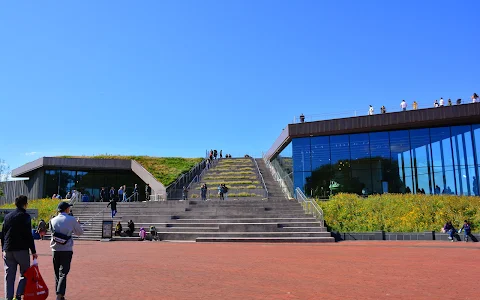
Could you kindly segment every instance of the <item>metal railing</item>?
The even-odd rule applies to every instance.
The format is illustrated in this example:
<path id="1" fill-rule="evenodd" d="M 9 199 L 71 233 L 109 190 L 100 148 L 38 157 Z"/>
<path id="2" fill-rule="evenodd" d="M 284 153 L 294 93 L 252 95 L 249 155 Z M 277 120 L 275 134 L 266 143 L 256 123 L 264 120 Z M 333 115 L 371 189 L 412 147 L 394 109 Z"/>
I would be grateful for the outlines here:
<path id="1" fill-rule="evenodd" d="M 72 205 L 73 205 L 80 200 L 81 203 L 82 194 L 81 193 L 77 191 L 78 192 L 75 192 L 69 200 L 69 204 Z"/>
<path id="2" fill-rule="evenodd" d="M 268 190 L 265 183 L 264 178 L 261 172 L 260 171 L 258 164 L 255 159 L 256 158 L 252 158 L 253 161 L 256 167 L 257 171 L 262 183 L 265 190 L 264 195 L 265 193 L 265 198 L 268 199 Z"/>
<path id="3" fill-rule="evenodd" d="M 316 114 L 304 115 L 304 122 L 309 122 L 343 118 L 348 118 L 352 117 L 369 115 L 369 107 L 367 106 L 362 109 L 357 109 L 339 112 L 324 113 L 320 114 Z M 413 109 L 413 101 L 407 103 L 407 111 L 414 110 L 434 108 L 433 101 L 435 100 L 432 100 L 431 104 L 417 104 L 417 108 Z M 400 112 L 402 110 L 400 106 L 400 102 L 399 100 L 398 105 L 386 107 L 386 113 Z M 460 105 L 469 104 L 473 103 L 470 96 L 462 99 Z M 294 116 L 293 123 L 301 123 L 301 116 Z M 381 111 L 380 107 L 375 107 L 374 114 L 381 114 Z M 458 105 L 457 103 L 457 99 L 452 99 L 452 106 Z M 444 100 L 444 106 L 448 106 L 448 98 Z"/>
<path id="4" fill-rule="evenodd" d="M 315 200 L 307 198 L 303 192 L 300 188 L 296 188 L 295 191 L 295 197 L 297 200 L 302 206 L 304 210 L 307 214 L 311 214 L 320 222 L 322 227 L 326 226 L 325 225 L 324 219 L 324 215 L 323 211 L 320 207 L 315 201 Z"/>
<path id="5" fill-rule="evenodd" d="M 272 164 L 269 160 L 264 153 L 263 158 L 274 179 L 279 183 L 285 196 L 289 199 L 293 198 L 294 196 L 293 182 L 291 178 L 290 177 L 291 173 L 287 174 L 275 160 Z"/>
<path id="6" fill-rule="evenodd" d="M 124 199 L 121 201 L 119 202 L 132 202 L 131 198 L 132 199 L 133 197 L 133 201 L 136 201 L 134 202 L 138 201 L 138 197 L 139 193 L 138 192 L 136 193 L 131 193 L 133 194 L 128 197 L 129 198 Z"/>
<path id="7" fill-rule="evenodd" d="M 167 197 L 170 199 L 175 199 L 177 195 L 180 195 L 182 190 L 183 190 L 183 186 L 187 186 L 192 180 L 194 177 L 202 173 L 207 167 L 207 159 L 203 159 L 200 163 L 196 164 L 190 171 L 184 174 L 183 174 L 174 182 L 167 187 L 166 188 Z"/>
<path id="8" fill-rule="evenodd" d="M 93 223 L 92 223 L 94 219 L 98 217 L 100 214 L 104 214 L 107 209 L 107 206 L 90 218 L 85 222 L 81 222 L 81 220 L 80 219 L 80 224 L 81 224 L 83 229 L 86 229 L 89 225 L 91 230 L 91 227 L 93 227 Z"/>
<path id="9" fill-rule="evenodd" d="M 150 199 L 146 201 L 166 201 L 166 195 L 164 194 L 152 194 L 151 196 L 150 194 Z"/>

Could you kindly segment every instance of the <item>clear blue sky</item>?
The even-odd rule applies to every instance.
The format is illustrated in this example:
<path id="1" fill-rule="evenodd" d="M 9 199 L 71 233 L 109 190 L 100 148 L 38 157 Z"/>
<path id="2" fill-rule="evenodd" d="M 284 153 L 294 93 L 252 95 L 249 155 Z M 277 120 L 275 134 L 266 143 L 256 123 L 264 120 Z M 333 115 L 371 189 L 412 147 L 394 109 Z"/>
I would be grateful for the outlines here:
<path id="1" fill-rule="evenodd" d="M 98 1 L 3 1 L 0 8 L 0 109 L 1 123 L 0 156 L 13 168 L 42 156 L 60 155 L 125 154 L 196 157 L 204 155 L 205 149 L 216 148 L 235 155 L 258 155 L 267 150 L 293 116 L 357 110 L 366 113 L 369 105 L 397 108 L 402 99 L 428 105 L 438 98 L 467 98 L 474 92 L 480 93 L 480 1 L 466 1 L 317 1 Z"/>

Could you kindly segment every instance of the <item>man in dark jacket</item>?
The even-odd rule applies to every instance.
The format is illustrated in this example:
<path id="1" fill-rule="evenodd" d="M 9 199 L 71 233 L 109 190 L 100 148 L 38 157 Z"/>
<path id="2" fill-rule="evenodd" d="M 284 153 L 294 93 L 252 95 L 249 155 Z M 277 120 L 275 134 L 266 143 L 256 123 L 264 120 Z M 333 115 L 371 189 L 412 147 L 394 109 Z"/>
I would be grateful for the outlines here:
<path id="1" fill-rule="evenodd" d="M 30 258 L 29 249 L 31 252 L 33 259 L 37 259 L 37 256 L 32 232 L 31 217 L 26 211 L 28 205 L 27 196 L 21 195 L 15 199 L 16 210 L 6 215 L 4 221 L 1 240 L 5 271 L 5 299 L 12 300 L 14 297 L 14 287 L 16 278 L 17 266 L 20 265 L 20 279 L 16 294 L 16 299 L 21 299 L 21 295 L 23 295 L 26 282 L 23 275 L 30 266 Z"/>
<path id="2" fill-rule="evenodd" d="M 151 190 L 151 189 L 148 183 L 147 183 L 145 187 L 145 197 L 146 199 L 144 200 L 148 201 L 150 200 Z"/>
<path id="3" fill-rule="evenodd" d="M 107 207 L 111 207 L 112 218 L 114 218 L 117 212 L 117 203 L 116 199 L 114 199 L 110 201 L 107 205 Z"/>

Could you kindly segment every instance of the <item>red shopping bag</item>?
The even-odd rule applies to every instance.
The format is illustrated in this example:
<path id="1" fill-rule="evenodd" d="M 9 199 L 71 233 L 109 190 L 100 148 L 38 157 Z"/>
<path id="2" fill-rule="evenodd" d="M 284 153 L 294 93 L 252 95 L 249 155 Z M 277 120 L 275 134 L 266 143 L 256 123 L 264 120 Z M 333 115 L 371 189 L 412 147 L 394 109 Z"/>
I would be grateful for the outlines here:
<path id="1" fill-rule="evenodd" d="M 24 292 L 24 298 L 22 299 L 29 300 L 46 300 L 48 297 L 49 291 L 39 271 L 38 265 L 35 260 L 34 263 L 24 274 L 25 279 L 26 277 L 26 284 Z"/>

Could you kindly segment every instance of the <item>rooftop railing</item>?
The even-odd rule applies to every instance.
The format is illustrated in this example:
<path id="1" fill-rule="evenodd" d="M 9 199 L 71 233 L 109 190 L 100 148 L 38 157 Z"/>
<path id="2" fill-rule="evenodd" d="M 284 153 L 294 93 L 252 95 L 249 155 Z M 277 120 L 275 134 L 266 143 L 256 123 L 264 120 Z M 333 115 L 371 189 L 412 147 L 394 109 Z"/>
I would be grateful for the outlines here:
<path id="1" fill-rule="evenodd" d="M 310 122 L 327 120 L 334 119 L 346 118 L 369 115 L 369 104 L 363 108 L 349 110 L 338 112 L 333 112 L 318 114 L 312 114 L 304 115 L 304 122 Z M 425 109 L 435 108 L 434 103 L 428 104 L 422 102 L 422 104 L 417 103 L 417 108 L 413 110 L 413 102 L 407 102 L 407 111 Z M 387 113 L 401 112 L 400 102 L 396 105 L 390 105 L 385 107 Z M 457 100 L 452 100 L 452 106 L 469 104 L 472 103 L 470 97 L 462 99 L 460 103 L 461 104 L 457 104 Z M 301 116 L 294 116 L 293 120 L 293 124 L 297 123 L 301 123 Z M 379 107 L 374 107 L 374 115 L 381 114 L 381 106 Z M 444 106 L 448 106 L 448 99 L 444 99 Z"/>

